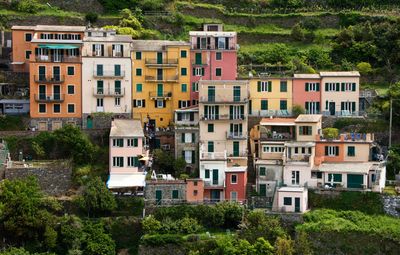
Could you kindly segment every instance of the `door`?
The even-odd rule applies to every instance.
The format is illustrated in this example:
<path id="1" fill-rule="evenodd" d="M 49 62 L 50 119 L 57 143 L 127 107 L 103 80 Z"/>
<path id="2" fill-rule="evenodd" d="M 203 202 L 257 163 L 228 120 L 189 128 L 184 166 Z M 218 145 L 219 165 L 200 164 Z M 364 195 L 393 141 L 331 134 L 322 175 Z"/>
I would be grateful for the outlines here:
<path id="1" fill-rule="evenodd" d="M 295 200 L 295 212 L 300 212 L 300 198 L 296 197 Z"/>
<path id="2" fill-rule="evenodd" d="M 115 64 L 114 69 L 115 76 L 121 76 L 121 66 L 120 65 L 116 65 Z"/>
<path id="3" fill-rule="evenodd" d="M 237 156 L 235 157 L 239 156 L 239 143 L 238 141 L 234 141 L 233 144 L 233 156 Z"/>
<path id="4" fill-rule="evenodd" d="M 46 99 L 46 85 L 39 85 L 39 99 L 44 100 Z"/>
<path id="5" fill-rule="evenodd" d="M 163 56 L 162 52 L 157 52 L 157 64 L 162 64 L 163 62 Z"/>
<path id="6" fill-rule="evenodd" d="M 99 112 L 104 112 L 104 108 L 103 104 L 104 104 L 103 98 L 97 98 L 97 104 L 96 111 Z"/>
<path id="7" fill-rule="evenodd" d="M 356 188 L 360 189 L 363 188 L 363 175 L 349 174 L 347 176 L 347 188 Z"/>
<path id="8" fill-rule="evenodd" d="M 208 89 L 208 101 L 214 102 L 215 100 L 215 87 L 213 86 L 209 86 Z"/>
<path id="9" fill-rule="evenodd" d="M 87 129 L 92 129 L 93 127 L 93 122 L 91 116 L 88 116 L 87 119 Z"/>
<path id="10" fill-rule="evenodd" d="M 53 75 L 52 80 L 55 81 L 60 81 L 60 67 L 56 66 L 54 67 L 53 68 Z"/>
<path id="11" fill-rule="evenodd" d="M 335 102 L 329 102 L 329 109 L 330 115 L 335 115 Z"/>
<path id="12" fill-rule="evenodd" d="M 201 65 L 202 63 L 202 53 L 196 53 L 195 56 L 195 64 L 197 65 Z"/>
<path id="13" fill-rule="evenodd" d="M 218 171 L 218 169 L 214 169 L 213 172 L 212 184 L 214 185 L 218 185 L 218 174 L 219 176 Z"/>
<path id="14" fill-rule="evenodd" d="M 162 196 L 162 191 L 160 190 L 156 190 L 156 200 L 157 204 L 161 204 Z"/>
<path id="15" fill-rule="evenodd" d="M 54 57 L 54 62 L 61 62 L 62 55 L 61 53 L 61 49 L 54 49 L 53 51 L 54 55 L 53 53 Z"/>
<path id="16" fill-rule="evenodd" d="M 101 95 L 104 94 L 104 85 L 103 87 L 104 82 L 102 81 L 97 81 L 97 94 Z"/>
<path id="17" fill-rule="evenodd" d="M 157 95 L 158 97 L 162 97 L 163 95 L 163 84 L 157 84 Z"/>
<path id="18" fill-rule="evenodd" d="M 220 190 L 211 190 L 211 200 L 214 202 L 219 202 L 220 200 Z"/>
<path id="19" fill-rule="evenodd" d="M 61 98 L 60 89 L 60 85 L 54 85 L 53 88 L 53 96 L 54 100 L 60 100 Z"/>
<path id="20" fill-rule="evenodd" d="M 96 70 L 97 76 L 103 76 L 103 65 L 97 65 L 97 70 L 96 68 L 97 72 Z"/>
<path id="21" fill-rule="evenodd" d="M 46 79 L 45 80 L 46 72 L 46 67 L 44 66 L 39 66 L 39 80 L 41 81 L 45 81 Z"/>

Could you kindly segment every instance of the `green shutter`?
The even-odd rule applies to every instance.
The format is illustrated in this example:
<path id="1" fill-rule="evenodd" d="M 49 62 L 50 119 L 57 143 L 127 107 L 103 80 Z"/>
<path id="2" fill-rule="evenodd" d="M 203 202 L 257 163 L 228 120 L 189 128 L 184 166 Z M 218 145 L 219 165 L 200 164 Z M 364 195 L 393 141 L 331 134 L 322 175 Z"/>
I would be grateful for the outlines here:
<path id="1" fill-rule="evenodd" d="M 335 86 L 336 91 L 340 91 L 340 83 L 336 83 L 336 88 Z"/>
<path id="2" fill-rule="evenodd" d="M 270 81 L 268 81 L 268 92 L 272 92 L 272 82 Z"/>
<path id="3" fill-rule="evenodd" d="M 173 190 L 172 193 L 172 199 L 178 199 L 179 195 L 179 191 L 177 190 Z"/>
<path id="4" fill-rule="evenodd" d="M 196 153 L 193 149 L 192 154 L 192 162 L 190 163 L 195 164 L 196 160 Z"/>
<path id="5" fill-rule="evenodd" d="M 139 166 L 139 162 L 137 157 L 133 157 L 134 162 L 132 163 L 134 163 L 134 167 L 138 167 Z"/>
<path id="6" fill-rule="evenodd" d="M 185 133 L 182 133 L 181 136 L 181 142 L 184 143 L 185 141 Z"/>
<path id="7" fill-rule="evenodd" d="M 206 169 L 205 172 L 205 177 L 206 179 L 210 178 L 210 170 Z"/>
<path id="8" fill-rule="evenodd" d="M 325 83 L 325 91 L 328 91 L 329 87 L 329 83 Z"/>
<path id="9" fill-rule="evenodd" d="M 181 84 L 181 91 L 183 92 L 187 92 L 187 84 Z"/>
<path id="10" fill-rule="evenodd" d="M 352 103 L 352 112 L 355 112 L 356 110 L 356 102 L 352 102 L 351 105 Z"/>
<path id="11" fill-rule="evenodd" d="M 316 83 L 316 91 L 319 91 L 320 89 L 320 83 Z"/>
<path id="12" fill-rule="evenodd" d="M 338 156 L 339 156 L 339 146 L 334 146 L 336 147 L 335 150 L 335 155 Z"/>
<path id="13" fill-rule="evenodd" d="M 261 92 L 261 81 L 257 81 L 257 91 L 260 92 Z"/>
<path id="14" fill-rule="evenodd" d="M 261 176 L 265 176 L 266 175 L 266 171 L 265 167 L 260 167 L 259 175 Z"/>
<path id="15" fill-rule="evenodd" d="M 259 192 L 260 196 L 266 196 L 266 184 L 260 184 L 259 187 Z"/>
<path id="16" fill-rule="evenodd" d="M 214 132 L 214 124 L 208 124 L 208 132 Z"/>
<path id="17" fill-rule="evenodd" d="M 325 156 L 328 156 L 328 146 L 325 146 Z"/>
<path id="18" fill-rule="evenodd" d="M 344 91 L 345 91 L 345 83 L 341 83 L 341 90 Z"/>
<path id="19" fill-rule="evenodd" d="M 138 139 L 136 138 L 134 138 L 134 147 L 138 147 Z"/>
<path id="20" fill-rule="evenodd" d="M 306 82 L 305 85 L 305 91 L 309 91 L 309 83 Z"/>
<path id="21" fill-rule="evenodd" d="M 268 110 L 268 100 L 261 100 L 261 110 Z"/>
<path id="22" fill-rule="evenodd" d="M 356 91 L 356 83 L 352 83 L 352 91 Z"/>
<path id="23" fill-rule="evenodd" d="M 214 152 L 214 143 L 210 141 L 208 143 L 208 152 Z"/>

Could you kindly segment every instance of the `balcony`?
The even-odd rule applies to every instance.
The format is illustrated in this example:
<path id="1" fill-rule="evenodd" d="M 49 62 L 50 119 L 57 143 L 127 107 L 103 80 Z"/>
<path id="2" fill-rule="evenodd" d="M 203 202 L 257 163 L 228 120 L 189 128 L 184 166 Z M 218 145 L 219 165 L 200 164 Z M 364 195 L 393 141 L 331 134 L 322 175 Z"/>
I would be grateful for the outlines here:
<path id="1" fill-rule="evenodd" d="M 146 58 L 145 61 L 145 65 L 149 67 L 159 68 L 162 67 L 167 67 L 165 68 L 172 67 L 176 67 L 178 64 L 178 60 L 177 58 L 167 59 L 161 59 L 163 60 L 155 59 L 150 59 Z"/>
<path id="2" fill-rule="evenodd" d="M 220 185 L 219 180 L 205 180 L 204 183 L 204 187 L 206 188 L 219 189 L 223 189 L 225 186 L 225 181 L 221 184 Z"/>
<path id="3" fill-rule="evenodd" d="M 109 70 L 101 72 L 99 72 L 96 70 L 93 71 L 93 76 L 96 78 L 121 78 L 125 77 L 125 71 L 123 70 L 118 71 L 120 72 L 116 72 L 113 70 Z"/>
<path id="4" fill-rule="evenodd" d="M 199 98 L 199 102 L 201 103 L 220 104 L 246 104 L 248 101 L 248 96 L 233 96 L 223 95 L 219 95 L 217 96 L 203 96 Z"/>
<path id="5" fill-rule="evenodd" d="M 224 152 L 201 152 L 200 155 L 200 159 L 203 160 L 226 160 L 227 158 L 226 151 Z"/>
<path id="6" fill-rule="evenodd" d="M 251 114 L 250 114 L 251 116 L 260 117 L 272 117 L 270 116 L 277 117 L 291 117 L 292 115 L 292 113 L 290 111 L 286 110 L 253 110 Z"/>
<path id="7" fill-rule="evenodd" d="M 52 83 L 59 84 L 64 82 L 65 80 L 65 76 L 63 75 L 44 75 L 38 74 L 40 75 L 34 75 L 34 79 L 36 83 Z"/>
<path id="8" fill-rule="evenodd" d="M 269 133 L 264 133 L 264 132 L 260 134 L 260 139 L 266 141 L 281 141 L 290 140 L 294 139 L 294 136 L 292 134 L 288 133 L 279 133 L 275 132 Z"/>
<path id="9" fill-rule="evenodd" d="M 202 60 L 201 62 L 197 61 L 193 60 L 195 61 L 190 62 L 192 63 L 192 66 L 200 66 L 198 67 L 203 66 L 208 66 L 208 61 L 204 60 L 204 61 Z"/>
<path id="10" fill-rule="evenodd" d="M 237 152 L 233 152 L 228 155 L 229 158 L 238 157 L 243 157 L 247 158 L 248 156 L 248 152 L 246 151 L 235 151 Z"/>
<path id="11" fill-rule="evenodd" d="M 178 82 L 178 75 L 174 75 L 176 76 L 145 76 L 145 81 L 150 82 Z"/>
<path id="12" fill-rule="evenodd" d="M 297 155 L 293 155 L 289 157 L 284 160 L 284 163 L 302 163 L 309 164 L 310 162 L 311 155 L 305 155 L 299 154 Z"/>
<path id="13" fill-rule="evenodd" d="M 149 92 L 149 95 L 150 99 L 156 100 L 159 99 L 171 100 L 172 96 L 172 92 L 161 92 L 163 93 L 155 92 Z"/>
<path id="14" fill-rule="evenodd" d="M 56 62 L 75 63 L 80 63 L 81 61 L 81 57 L 75 56 L 75 57 L 64 55 L 40 55 L 35 57 L 36 62 Z"/>
<path id="15" fill-rule="evenodd" d="M 96 97 L 121 97 L 125 95 L 125 88 L 119 89 L 104 89 L 94 88 L 93 91 L 93 95 Z"/>
<path id="16" fill-rule="evenodd" d="M 63 102 L 64 100 L 65 95 L 63 94 L 35 94 L 34 97 L 35 101 L 40 103 L 53 102 Z"/>
<path id="17" fill-rule="evenodd" d="M 240 115 L 218 114 L 220 115 L 212 114 L 214 115 L 202 115 L 200 116 L 200 120 L 205 121 L 225 120 L 238 121 L 243 121 L 247 118 L 246 117 L 244 114 Z"/>
<path id="18" fill-rule="evenodd" d="M 247 133 L 239 132 L 226 132 L 226 138 L 229 140 L 246 140 L 247 138 Z"/>

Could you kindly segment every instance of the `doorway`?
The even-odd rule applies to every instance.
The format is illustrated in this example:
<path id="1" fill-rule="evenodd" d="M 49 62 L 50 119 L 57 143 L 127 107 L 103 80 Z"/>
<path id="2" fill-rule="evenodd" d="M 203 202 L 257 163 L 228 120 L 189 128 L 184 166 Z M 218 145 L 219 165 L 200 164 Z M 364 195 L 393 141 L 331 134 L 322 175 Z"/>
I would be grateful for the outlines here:
<path id="1" fill-rule="evenodd" d="M 330 115 L 335 115 L 335 110 L 336 106 L 335 108 L 335 102 L 329 102 L 329 109 Z"/>

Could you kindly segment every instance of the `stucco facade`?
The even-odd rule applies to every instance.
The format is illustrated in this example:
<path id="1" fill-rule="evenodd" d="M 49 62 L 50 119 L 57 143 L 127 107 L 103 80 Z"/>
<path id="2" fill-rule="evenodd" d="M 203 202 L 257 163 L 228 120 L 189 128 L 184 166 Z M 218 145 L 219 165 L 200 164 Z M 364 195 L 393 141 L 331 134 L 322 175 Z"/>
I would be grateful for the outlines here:
<path id="1" fill-rule="evenodd" d="M 36 26 L 14 26 L 10 29 L 12 29 L 12 68 L 14 72 L 29 72 L 29 65 L 30 55 L 32 55 L 31 45 L 31 41 L 33 37 L 35 30 Z"/>
<path id="2" fill-rule="evenodd" d="M 321 79 L 319 74 L 294 74 L 293 83 L 293 105 L 297 105 L 303 107 L 307 114 L 321 114 Z"/>
<path id="3" fill-rule="evenodd" d="M 278 208 L 275 208 L 276 211 L 285 212 L 291 212 L 304 213 L 308 208 L 308 192 L 307 188 L 301 187 L 280 187 L 277 192 Z"/>

